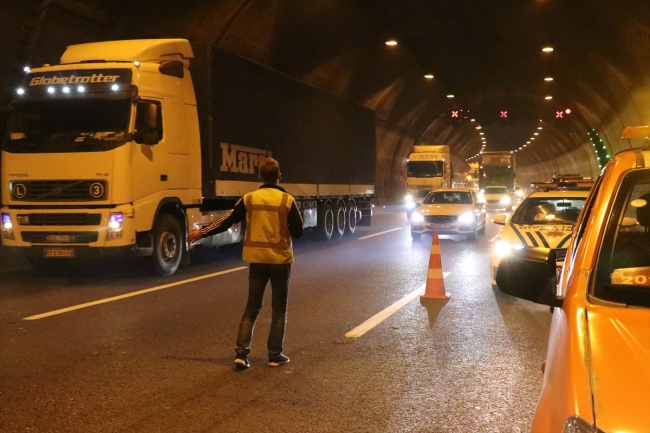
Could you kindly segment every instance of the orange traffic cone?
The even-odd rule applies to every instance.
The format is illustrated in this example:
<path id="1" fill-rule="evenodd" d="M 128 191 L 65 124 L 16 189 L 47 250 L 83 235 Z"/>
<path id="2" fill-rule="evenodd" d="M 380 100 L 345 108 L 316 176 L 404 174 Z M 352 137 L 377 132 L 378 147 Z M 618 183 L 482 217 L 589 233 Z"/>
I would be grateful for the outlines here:
<path id="1" fill-rule="evenodd" d="M 447 300 L 451 296 L 445 291 L 439 245 L 438 232 L 434 231 L 433 235 L 431 252 L 429 265 L 428 276 L 426 284 L 425 292 L 421 297 L 421 299 L 430 299 Z"/>

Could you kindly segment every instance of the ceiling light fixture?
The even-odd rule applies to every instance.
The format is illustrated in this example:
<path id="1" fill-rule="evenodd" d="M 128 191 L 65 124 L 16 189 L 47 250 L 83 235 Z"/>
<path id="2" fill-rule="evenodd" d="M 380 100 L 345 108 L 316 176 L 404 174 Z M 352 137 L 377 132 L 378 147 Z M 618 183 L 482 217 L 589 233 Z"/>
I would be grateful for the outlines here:
<path id="1" fill-rule="evenodd" d="M 424 75 L 424 78 L 429 79 L 433 79 L 434 77 L 434 75 L 432 74 L 428 74 Z"/>
<path id="2" fill-rule="evenodd" d="M 395 46 L 397 45 L 397 41 L 393 40 L 389 40 L 384 43 L 388 46 Z"/>
<path id="3" fill-rule="evenodd" d="M 542 51 L 546 53 L 551 52 L 555 51 L 554 50 L 552 47 L 548 46 L 542 49 Z"/>
<path id="4" fill-rule="evenodd" d="M 554 80 L 553 77 L 546 77 L 545 76 L 544 81 L 550 82 Z"/>
<path id="5" fill-rule="evenodd" d="M 455 97 L 453 94 L 449 94 L 448 93 L 447 98 L 451 99 Z"/>
<path id="6" fill-rule="evenodd" d="M 544 98 L 547 100 L 552 100 L 553 98 L 553 96 L 549 95 Z"/>

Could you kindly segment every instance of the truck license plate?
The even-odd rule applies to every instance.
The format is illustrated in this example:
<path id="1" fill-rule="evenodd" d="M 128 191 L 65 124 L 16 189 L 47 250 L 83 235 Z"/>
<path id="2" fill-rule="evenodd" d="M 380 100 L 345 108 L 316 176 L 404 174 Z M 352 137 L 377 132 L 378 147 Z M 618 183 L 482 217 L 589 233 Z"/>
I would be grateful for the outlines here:
<path id="1" fill-rule="evenodd" d="M 49 248 L 44 250 L 44 256 L 47 257 L 54 258 L 59 257 L 64 257 L 68 258 L 75 257 L 75 254 L 74 249 L 64 249 L 60 248 L 60 249 Z"/>

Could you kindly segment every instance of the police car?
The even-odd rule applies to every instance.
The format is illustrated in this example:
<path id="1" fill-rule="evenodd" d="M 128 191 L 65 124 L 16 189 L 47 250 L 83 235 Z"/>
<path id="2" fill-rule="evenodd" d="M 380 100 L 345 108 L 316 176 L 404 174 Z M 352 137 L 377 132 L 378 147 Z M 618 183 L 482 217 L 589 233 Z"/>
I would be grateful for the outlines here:
<path id="1" fill-rule="evenodd" d="M 494 218 L 493 223 L 505 225 L 493 243 L 491 265 L 492 284 L 496 286 L 495 276 L 501 259 L 513 251 L 529 247 L 556 249 L 557 265 L 558 271 L 561 269 L 574 225 L 583 207 L 589 191 L 551 191 L 533 193 L 523 200 L 508 221 L 505 215 L 499 215 Z"/>

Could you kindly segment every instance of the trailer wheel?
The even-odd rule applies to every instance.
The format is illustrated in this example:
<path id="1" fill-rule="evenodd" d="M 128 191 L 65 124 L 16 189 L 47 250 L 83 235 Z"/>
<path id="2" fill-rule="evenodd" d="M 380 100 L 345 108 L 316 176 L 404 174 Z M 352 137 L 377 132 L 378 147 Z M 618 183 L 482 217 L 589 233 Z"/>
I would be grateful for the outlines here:
<path id="1" fill-rule="evenodd" d="M 347 216 L 348 215 L 347 221 L 348 223 L 346 229 L 346 234 L 351 235 L 355 233 L 357 224 L 357 209 L 353 201 L 348 202 Z"/>
<path id="2" fill-rule="evenodd" d="M 169 276 L 175 273 L 179 266 L 182 257 L 183 247 L 183 238 L 181 225 L 177 218 L 169 214 L 163 214 L 157 220 L 154 226 L 153 233 L 154 240 L 153 251 L 153 255 L 154 263 L 158 272 L 164 276 Z"/>
<path id="3" fill-rule="evenodd" d="M 339 202 L 336 206 L 335 223 L 335 228 L 334 232 L 337 237 L 342 237 L 345 233 L 346 229 L 346 225 L 347 215 L 346 208 L 343 202 Z"/>
<path id="4" fill-rule="evenodd" d="M 334 231 L 335 220 L 334 216 L 334 212 L 330 203 L 324 203 L 320 210 L 322 215 L 319 219 L 318 223 L 317 228 L 319 235 L 322 240 L 328 240 L 331 238 Z"/>

